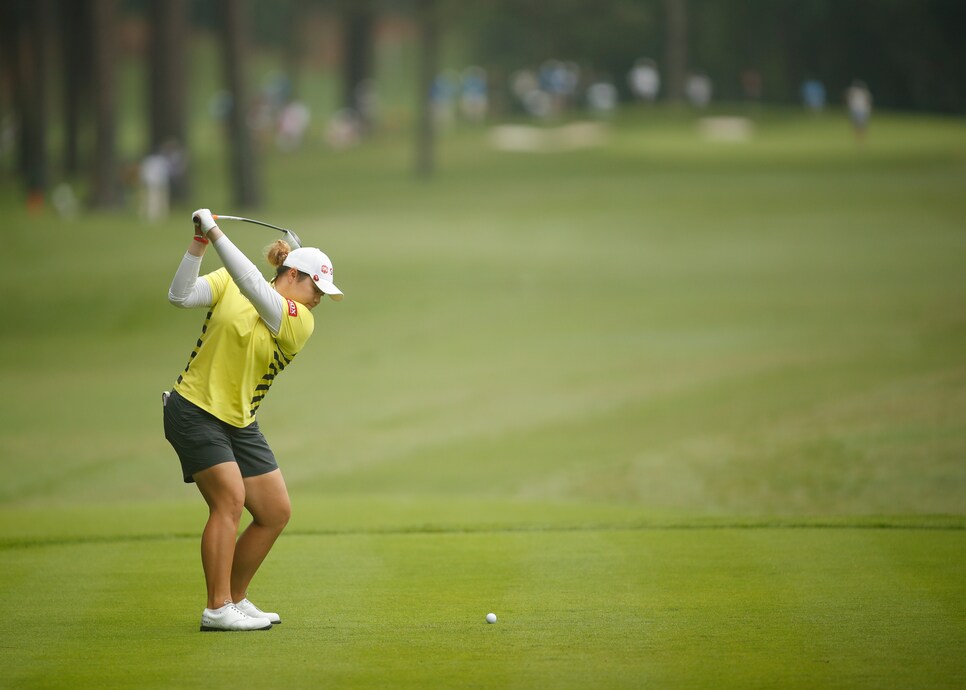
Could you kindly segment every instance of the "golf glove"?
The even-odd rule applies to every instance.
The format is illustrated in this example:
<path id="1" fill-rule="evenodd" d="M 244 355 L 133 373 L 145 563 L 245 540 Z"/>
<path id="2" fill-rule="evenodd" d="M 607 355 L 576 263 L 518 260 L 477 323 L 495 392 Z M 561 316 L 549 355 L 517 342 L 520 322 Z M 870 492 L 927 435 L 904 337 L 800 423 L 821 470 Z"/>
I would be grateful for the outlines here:
<path id="1" fill-rule="evenodd" d="M 212 228 L 217 226 L 209 209 L 204 208 L 196 210 L 191 216 L 196 227 L 196 229 L 200 229 L 202 234 L 206 234 Z"/>

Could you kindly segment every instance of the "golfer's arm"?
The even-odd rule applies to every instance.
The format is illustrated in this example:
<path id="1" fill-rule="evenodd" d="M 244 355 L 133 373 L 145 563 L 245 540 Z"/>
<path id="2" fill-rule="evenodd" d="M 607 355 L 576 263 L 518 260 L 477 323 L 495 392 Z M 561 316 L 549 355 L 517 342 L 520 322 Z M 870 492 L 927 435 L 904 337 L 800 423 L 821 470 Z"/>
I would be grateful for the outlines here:
<path id="1" fill-rule="evenodd" d="M 262 275 L 258 268 L 216 227 L 208 231 L 208 237 L 235 283 L 244 296 L 251 302 L 262 320 L 274 335 L 279 334 L 284 308 L 284 299 Z"/>
<path id="2" fill-rule="evenodd" d="M 213 298 L 210 285 L 207 280 L 198 281 L 204 246 L 198 242 L 192 241 L 192 245 L 184 256 L 172 280 L 168 294 L 168 300 L 172 305 L 182 308 L 190 308 L 213 305 Z M 201 252 L 196 251 L 200 248 Z"/>

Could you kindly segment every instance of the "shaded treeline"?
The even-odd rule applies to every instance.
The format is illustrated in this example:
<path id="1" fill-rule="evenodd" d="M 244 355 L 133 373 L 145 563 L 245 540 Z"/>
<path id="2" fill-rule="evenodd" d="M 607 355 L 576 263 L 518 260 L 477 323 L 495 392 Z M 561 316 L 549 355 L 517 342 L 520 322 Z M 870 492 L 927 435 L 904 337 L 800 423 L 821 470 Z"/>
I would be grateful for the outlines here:
<path id="1" fill-rule="evenodd" d="M 0 3 L 0 116 L 15 131 L 15 169 L 33 203 L 41 203 L 51 181 L 51 170 L 89 178 L 89 202 L 106 208 L 118 203 L 117 120 L 118 29 L 123 16 L 139 15 L 147 28 L 144 117 L 149 124 L 145 155 L 172 146 L 192 150 L 187 95 L 192 73 L 187 62 L 192 29 L 209 28 L 220 40 L 221 79 L 232 104 L 225 118 L 233 199 L 236 207 L 256 206 L 263 196 L 245 111 L 252 93 L 246 62 L 254 44 L 278 50 L 294 90 L 298 86 L 304 42 L 331 39 L 306 35 L 302 21 L 307 11 L 324 12 L 336 22 L 342 107 L 356 113 L 363 132 L 367 126 L 363 87 L 374 78 L 379 22 L 388 16 L 401 17 L 413 25 L 419 54 L 412 84 L 414 113 L 414 171 L 424 177 L 434 172 L 434 130 L 428 98 L 444 57 L 485 67 L 491 79 L 493 111 L 498 114 L 509 74 L 554 59 L 577 62 L 589 73 L 610 78 L 627 98 L 626 72 L 638 57 L 653 58 L 662 72 L 662 99 L 680 100 L 688 73 L 703 73 L 713 80 L 715 100 L 748 99 L 747 76 L 754 75 L 759 101 L 795 103 L 804 79 L 822 80 L 833 103 L 854 78 L 870 85 L 878 107 L 953 113 L 966 112 L 966 82 L 959 69 L 966 63 L 966 43 L 958 36 L 966 22 L 966 3 L 959 0 L 547 0 L 489 0 L 481 4 L 453 0 L 5 0 Z M 175 202 L 191 199 L 189 169 L 170 190 Z M 55 122 L 63 131 L 61 149 L 51 152 L 49 132 Z"/>
<path id="2" fill-rule="evenodd" d="M 87 177 L 88 204 L 105 209 L 119 204 L 121 184 L 117 149 L 118 127 L 118 71 L 122 19 L 138 15 L 148 31 L 144 56 L 146 81 L 144 115 L 149 127 L 143 155 L 180 151 L 182 160 L 190 160 L 191 138 L 187 97 L 192 76 L 188 60 L 192 31 L 200 26 L 214 31 L 220 46 L 221 81 L 229 99 L 224 117 L 233 201 L 237 207 L 256 207 L 262 200 L 258 161 L 247 120 L 253 90 L 246 65 L 256 37 L 266 33 L 260 19 L 270 9 L 273 20 L 267 27 L 282 26 L 289 36 L 282 49 L 294 86 L 300 63 L 299 24 L 302 11 L 311 4 L 325 6 L 344 27 L 341 43 L 345 107 L 358 110 L 358 84 L 373 77 L 373 40 L 376 5 L 366 0 L 333 0 L 311 3 L 307 0 L 280 0 L 270 3 L 248 0 L 5 0 L 0 4 L 0 122 L 15 131 L 15 172 L 22 180 L 30 204 L 40 206 L 50 185 L 52 168 L 62 177 Z M 183 170 L 169 191 L 173 202 L 190 200 L 190 168 Z M 51 151 L 50 134 L 54 121 L 63 129 L 62 144 L 58 151 Z"/>
<path id="3" fill-rule="evenodd" d="M 966 42 L 960 37 L 966 24 L 966 3 L 961 0 L 554 0 L 490 0 L 463 11 L 460 26 L 475 59 L 507 72 L 551 58 L 575 61 L 588 68 L 610 76 L 620 89 L 626 89 L 624 75 L 637 58 L 644 56 L 657 60 L 667 84 L 666 96 L 674 96 L 684 76 L 683 70 L 705 73 L 714 81 L 716 97 L 726 100 L 743 98 L 742 76 L 752 70 L 762 75 L 762 99 L 771 102 L 797 102 L 801 83 L 808 78 L 822 80 L 835 100 L 854 79 L 863 79 L 873 91 L 878 105 L 889 108 L 963 114 L 966 110 L 966 80 L 961 69 L 966 62 Z"/>

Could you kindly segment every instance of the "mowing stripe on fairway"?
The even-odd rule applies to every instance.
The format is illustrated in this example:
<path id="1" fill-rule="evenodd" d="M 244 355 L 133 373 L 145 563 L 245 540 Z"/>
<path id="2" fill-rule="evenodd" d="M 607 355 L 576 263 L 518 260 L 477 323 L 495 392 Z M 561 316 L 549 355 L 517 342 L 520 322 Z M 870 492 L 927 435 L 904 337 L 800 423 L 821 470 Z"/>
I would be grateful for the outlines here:
<path id="1" fill-rule="evenodd" d="M 480 526 L 442 526 L 428 525 L 379 528 L 306 529 L 287 530 L 286 536 L 312 537 L 367 535 L 403 535 L 537 533 L 661 531 L 688 530 L 882 530 L 925 531 L 966 531 L 966 516 L 927 516 L 929 517 L 852 519 L 845 521 L 824 519 L 783 521 L 771 519 L 758 521 L 686 522 L 655 524 L 522 525 Z M 61 538 L 0 538 L 0 550 L 80 544 L 96 544 L 179 540 L 200 538 L 198 533 L 179 532 L 160 534 L 76 536 Z"/>

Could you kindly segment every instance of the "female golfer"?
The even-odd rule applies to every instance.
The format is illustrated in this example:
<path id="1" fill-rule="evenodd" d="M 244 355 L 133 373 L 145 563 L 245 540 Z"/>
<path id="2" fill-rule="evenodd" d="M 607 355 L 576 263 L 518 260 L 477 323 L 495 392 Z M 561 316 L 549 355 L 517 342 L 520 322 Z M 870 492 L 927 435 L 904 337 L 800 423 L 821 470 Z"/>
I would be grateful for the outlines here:
<path id="1" fill-rule="evenodd" d="M 293 251 L 282 239 L 268 248 L 268 260 L 278 271 L 271 283 L 265 280 L 258 269 L 218 228 L 209 209 L 194 212 L 195 234 L 171 284 L 168 298 L 173 305 L 184 308 L 203 307 L 209 309 L 200 335 L 188 363 L 171 392 L 165 395 L 164 432 L 180 458 L 185 483 L 195 482 L 210 511 L 201 542 L 202 562 L 207 588 L 207 604 L 201 619 L 201 631 L 265 630 L 282 621 L 276 613 L 263 612 L 246 598 L 249 583 L 291 516 L 288 492 L 275 458 L 254 417 L 275 377 L 290 363 L 314 331 L 313 310 L 325 294 L 338 301 L 343 293 L 334 285 L 331 261 L 319 248 L 300 248 Z M 200 263 L 210 241 L 225 267 L 199 278 Z M 235 541 L 243 507 L 251 513 L 253 521 Z"/>

